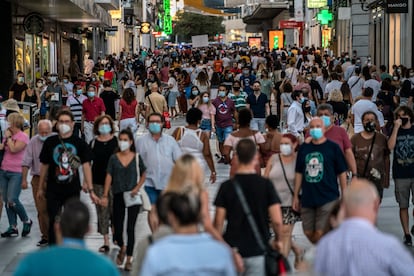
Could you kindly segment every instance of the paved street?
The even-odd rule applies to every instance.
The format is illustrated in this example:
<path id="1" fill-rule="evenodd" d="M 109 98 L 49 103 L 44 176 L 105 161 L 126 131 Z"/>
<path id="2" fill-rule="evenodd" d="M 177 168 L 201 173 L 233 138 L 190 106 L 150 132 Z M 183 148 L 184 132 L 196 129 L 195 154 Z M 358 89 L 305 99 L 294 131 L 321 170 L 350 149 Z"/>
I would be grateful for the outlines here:
<path id="1" fill-rule="evenodd" d="M 34 222 L 31 234 L 27 237 L 23 238 L 21 236 L 14 238 L 0 238 L 0 275 L 12 275 L 15 268 L 19 260 L 27 253 L 39 249 L 35 246 L 40 237 L 38 224 L 36 218 L 36 211 L 30 186 L 29 189 L 23 191 L 20 197 L 29 215 Z M 378 225 L 381 230 L 395 235 L 398 239 L 402 239 L 402 231 L 400 225 L 398 213 L 398 206 L 393 195 L 394 187 L 392 182 L 391 187 L 384 192 L 384 197 L 379 214 Z M 88 248 L 96 252 L 103 243 L 102 237 L 96 231 L 96 213 L 93 205 L 90 201 L 88 195 L 82 194 L 82 198 L 89 204 L 92 216 L 92 229 L 86 240 Z M 217 183 L 213 185 L 209 185 L 208 189 L 210 196 L 210 200 L 213 201 L 218 187 L 228 176 L 229 166 L 221 164 L 216 164 L 217 174 Z M 149 234 L 149 229 L 147 223 L 146 213 L 140 213 L 136 227 L 136 240 L 145 237 Z M 308 248 L 310 245 L 303 233 L 299 222 L 295 227 L 294 232 L 294 238 L 298 244 L 304 248 Z M 0 221 L 0 232 L 5 231 L 8 226 L 7 216 L 4 209 Z M 117 247 L 112 245 L 109 257 L 114 259 L 118 251 Z M 172 121 L 174 127 L 184 124 L 184 119 L 180 118 Z M 215 140 L 212 140 L 213 154 L 215 153 Z M 139 131 L 140 136 L 145 130 L 142 126 Z M 293 253 L 289 259 L 293 264 Z M 19 232 L 23 226 L 19 223 Z M 174 130 L 171 129 L 166 132 L 170 133 Z M 214 211 L 212 207 L 211 211 L 212 215 Z"/>

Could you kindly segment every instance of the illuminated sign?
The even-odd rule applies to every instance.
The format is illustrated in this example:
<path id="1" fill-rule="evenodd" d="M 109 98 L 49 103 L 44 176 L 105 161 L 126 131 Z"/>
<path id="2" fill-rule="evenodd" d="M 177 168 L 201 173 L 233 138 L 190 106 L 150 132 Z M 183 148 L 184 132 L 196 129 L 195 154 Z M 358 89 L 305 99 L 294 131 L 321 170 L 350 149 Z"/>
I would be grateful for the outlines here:
<path id="1" fill-rule="evenodd" d="M 164 30 L 163 30 L 165 34 L 169 34 L 168 35 L 172 33 L 172 20 L 170 12 L 170 0 L 164 0 L 164 16 L 163 20 L 164 26 Z"/>
<path id="2" fill-rule="evenodd" d="M 319 8 L 324 7 L 328 5 L 328 1 L 326 0 L 307 0 L 307 7 L 310 8 Z"/>
<path id="3" fill-rule="evenodd" d="M 323 29 L 322 32 L 322 47 L 325 48 L 329 47 L 329 44 L 331 40 L 331 36 L 332 32 L 331 28 L 326 28 L 328 29 Z"/>
<path id="4" fill-rule="evenodd" d="M 317 15 L 317 19 L 322 25 L 326 25 L 329 24 L 330 21 L 332 21 L 333 17 L 332 13 L 330 11 L 326 10 L 321 10 Z"/>
<path id="5" fill-rule="evenodd" d="M 151 25 L 149 22 L 142 22 L 141 24 L 141 28 L 140 32 L 143 34 L 148 34 L 150 33 Z"/>
<path id="6" fill-rule="evenodd" d="M 248 40 L 249 47 L 251 48 L 255 47 L 256 48 L 260 48 L 261 44 L 261 37 L 249 37 Z"/>
<path id="7" fill-rule="evenodd" d="M 278 48 L 280 49 L 284 47 L 284 36 L 283 31 L 279 30 L 270 30 L 269 33 L 269 46 L 270 50 Z"/>

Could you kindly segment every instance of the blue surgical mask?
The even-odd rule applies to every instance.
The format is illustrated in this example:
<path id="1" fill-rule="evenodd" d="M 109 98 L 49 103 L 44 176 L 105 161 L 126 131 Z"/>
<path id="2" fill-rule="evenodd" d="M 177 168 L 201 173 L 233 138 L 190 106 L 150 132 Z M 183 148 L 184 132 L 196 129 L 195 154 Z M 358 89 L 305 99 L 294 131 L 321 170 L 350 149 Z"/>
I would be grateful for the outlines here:
<path id="1" fill-rule="evenodd" d="M 24 82 L 24 77 L 19 77 L 18 80 L 20 82 Z"/>
<path id="2" fill-rule="evenodd" d="M 55 82 L 57 81 L 57 78 L 55 77 L 50 77 L 50 81 L 54 83 Z"/>
<path id="3" fill-rule="evenodd" d="M 300 102 L 301 104 L 305 102 L 306 98 L 304 97 L 302 98 L 300 98 Z"/>
<path id="4" fill-rule="evenodd" d="M 153 134 L 157 134 L 161 132 L 161 125 L 158 123 L 149 123 L 149 131 Z"/>
<path id="5" fill-rule="evenodd" d="M 195 91 L 192 91 L 192 94 L 196 96 L 196 94 L 197 96 L 199 92 L 197 90 L 193 90 Z"/>
<path id="6" fill-rule="evenodd" d="M 68 83 L 68 79 L 64 79 L 63 81 L 65 84 Z"/>
<path id="7" fill-rule="evenodd" d="M 226 96 L 226 92 L 224 91 L 219 91 L 218 94 L 219 97 L 224 98 Z"/>
<path id="8" fill-rule="evenodd" d="M 40 141 L 44 142 L 49 136 L 39 136 L 41 135 L 38 136 Z"/>
<path id="9" fill-rule="evenodd" d="M 203 97 L 203 101 L 204 103 L 208 103 L 209 99 L 209 97 Z"/>
<path id="10" fill-rule="evenodd" d="M 80 89 L 76 91 L 77 96 L 78 95 L 81 95 L 83 91 L 84 90 Z"/>
<path id="11" fill-rule="evenodd" d="M 87 93 L 88 97 L 90 97 L 91 98 L 95 96 L 95 92 L 93 91 L 88 91 Z"/>
<path id="12" fill-rule="evenodd" d="M 106 124 L 104 124 L 98 127 L 100 128 L 98 129 L 100 134 L 108 134 L 110 133 L 112 129 L 110 125 Z"/>
<path id="13" fill-rule="evenodd" d="M 318 140 L 323 137 L 323 133 L 322 128 L 314 128 L 310 129 L 310 134 L 313 139 Z"/>
<path id="14" fill-rule="evenodd" d="M 319 118 L 321 118 L 323 122 L 325 127 L 329 127 L 331 124 L 331 120 L 329 116 L 324 115 Z"/>

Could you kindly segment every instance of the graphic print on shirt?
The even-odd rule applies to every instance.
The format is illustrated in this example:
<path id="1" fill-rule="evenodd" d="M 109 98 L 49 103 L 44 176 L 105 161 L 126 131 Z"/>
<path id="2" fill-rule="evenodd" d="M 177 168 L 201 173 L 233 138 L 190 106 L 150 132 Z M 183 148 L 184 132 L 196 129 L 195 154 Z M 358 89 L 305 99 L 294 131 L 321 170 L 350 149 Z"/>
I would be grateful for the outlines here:
<path id="1" fill-rule="evenodd" d="M 324 169 L 324 159 L 323 155 L 319 152 L 313 152 L 306 155 L 305 160 L 306 167 L 305 172 L 305 178 L 306 182 L 311 183 L 315 183 L 319 182 L 323 179 Z"/>
<path id="2" fill-rule="evenodd" d="M 404 166 L 409 166 L 413 164 L 414 162 L 414 136 L 410 135 L 400 135 L 402 136 L 397 136 L 397 140 L 395 152 L 396 152 L 396 160 L 399 165 Z"/>
<path id="3" fill-rule="evenodd" d="M 220 114 L 227 114 L 228 112 L 228 107 L 226 103 L 224 102 L 223 102 L 218 106 L 218 110 Z"/>
<path id="4" fill-rule="evenodd" d="M 69 160 L 69 156 L 68 152 L 73 153 L 71 154 L 77 155 L 77 151 L 74 145 L 73 145 L 69 143 L 65 143 L 65 145 L 68 151 L 69 152 L 65 151 L 64 147 L 60 144 L 59 144 L 54 148 L 53 153 L 53 159 L 56 165 L 57 165 L 55 174 L 56 176 L 57 183 L 70 183 L 75 175 L 77 174 L 77 170 L 74 170 L 70 165 Z"/>

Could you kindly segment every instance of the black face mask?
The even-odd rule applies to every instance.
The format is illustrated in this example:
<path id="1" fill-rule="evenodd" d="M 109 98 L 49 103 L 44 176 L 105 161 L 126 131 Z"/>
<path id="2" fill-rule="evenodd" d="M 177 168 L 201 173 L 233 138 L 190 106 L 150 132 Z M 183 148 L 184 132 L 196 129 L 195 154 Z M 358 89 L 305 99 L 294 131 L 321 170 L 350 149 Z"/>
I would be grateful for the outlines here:
<path id="1" fill-rule="evenodd" d="M 374 132 L 376 129 L 376 123 L 374 122 L 369 122 L 363 125 L 365 131 L 370 132 Z"/>
<path id="2" fill-rule="evenodd" d="M 310 112 L 311 108 L 309 105 L 308 107 L 304 107 L 304 112 Z"/>
<path id="3" fill-rule="evenodd" d="M 409 119 L 410 118 L 400 118 L 402 122 L 402 126 L 406 125 L 408 123 Z"/>
<path id="4" fill-rule="evenodd" d="M 240 90 L 240 87 L 233 87 L 233 89 L 237 91 Z"/>

